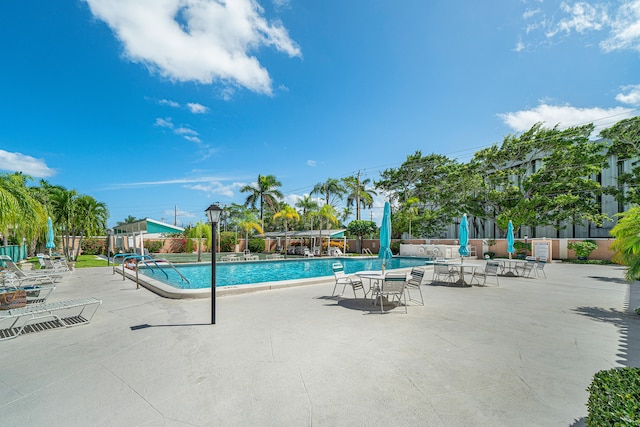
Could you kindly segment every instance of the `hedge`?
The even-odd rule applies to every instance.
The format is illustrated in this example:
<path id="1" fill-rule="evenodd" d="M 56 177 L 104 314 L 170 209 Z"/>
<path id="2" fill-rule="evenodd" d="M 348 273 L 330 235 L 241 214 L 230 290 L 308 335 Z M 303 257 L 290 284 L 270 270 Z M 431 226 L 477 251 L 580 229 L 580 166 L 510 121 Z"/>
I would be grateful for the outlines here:
<path id="1" fill-rule="evenodd" d="M 587 405 L 588 409 L 587 426 L 593 427 L 614 426 L 640 426 L 640 368 L 632 368 L 626 367 L 601 371 L 595 374 L 592 382 L 587 390 L 590 394 Z"/>

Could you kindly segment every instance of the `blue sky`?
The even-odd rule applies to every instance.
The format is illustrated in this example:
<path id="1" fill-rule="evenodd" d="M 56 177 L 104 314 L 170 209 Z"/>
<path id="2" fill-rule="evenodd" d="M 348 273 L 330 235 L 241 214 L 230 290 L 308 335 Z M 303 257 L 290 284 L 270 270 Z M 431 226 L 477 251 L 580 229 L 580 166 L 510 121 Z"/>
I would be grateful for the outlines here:
<path id="1" fill-rule="evenodd" d="M 383 169 L 400 166 L 407 156 L 419 149 L 423 154 L 438 153 L 466 162 L 478 149 L 501 142 L 505 135 L 522 132 L 538 121 L 562 127 L 590 123 L 602 128 L 638 113 L 640 102 L 640 0 L 585 2 L 536 1 L 432 2 L 421 0 L 390 1 L 204 0 L 73 0 L 60 2 L 29 0 L 4 4 L 0 20 L 0 43 L 4 65 L 0 69 L 0 171 L 19 171 L 92 196 L 110 207 L 110 226 L 130 215 L 172 222 L 177 208 L 179 225 L 204 220 L 204 209 L 212 203 L 243 203 L 246 196 L 238 188 L 255 181 L 258 174 L 275 174 L 290 204 L 324 180 L 360 174 L 375 181 Z M 364 218 L 380 221 L 384 197 L 381 193 L 372 211 L 364 211 Z"/>

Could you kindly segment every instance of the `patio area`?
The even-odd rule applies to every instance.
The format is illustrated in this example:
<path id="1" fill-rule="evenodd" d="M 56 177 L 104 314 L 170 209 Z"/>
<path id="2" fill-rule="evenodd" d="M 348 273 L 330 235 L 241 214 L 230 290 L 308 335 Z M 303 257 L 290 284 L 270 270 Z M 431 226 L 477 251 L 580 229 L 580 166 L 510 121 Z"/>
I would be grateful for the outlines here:
<path id="1" fill-rule="evenodd" d="M 619 366 L 640 366 L 640 317 L 632 311 L 640 304 L 639 284 L 626 284 L 622 267 L 551 263 L 545 269 L 548 279 L 524 278 L 500 278 L 500 287 L 455 287 L 422 285 L 425 306 L 410 304 L 406 315 L 402 307 L 382 316 L 364 300 L 330 297 L 334 284 L 332 277 L 324 283 L 221 297 L 217 299 L 217 325 L 210 325 L 210 299 L 174 300 L 162 298 L 104 268 L 80 269 L 54 291 L 51 301 L 93 296 L 104 301 L 90 324 L 74 328 L 32 333 L 0 343 L 0 397 L 3 425 L 202 425 L 303 425 L 540 426 L 579 426 L 587 413 L 587 389 L 596 371 Z"/>

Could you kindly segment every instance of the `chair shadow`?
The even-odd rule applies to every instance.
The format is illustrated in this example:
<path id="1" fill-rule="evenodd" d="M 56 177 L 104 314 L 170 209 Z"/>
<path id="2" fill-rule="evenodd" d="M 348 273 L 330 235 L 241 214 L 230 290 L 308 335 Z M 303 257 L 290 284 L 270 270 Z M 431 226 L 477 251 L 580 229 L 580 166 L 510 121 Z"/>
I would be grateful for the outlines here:
<path id="1" fill-rule="evenodd" d="M 369 298 L 353 298 L 338 296 L 320 296 L 316 299 L 332 300 L 336 302 L 333 304 L 324 304 L 327 306 L 337 306 L 348 309 L 370 313 L 380 313 L 380 306 L 378 305 L 379 301 L 375 302 Z M 402 305 L 398 305 L 394 302 L 390 302 L 385 299 L 383 303 L 384 312 L 392 311 L 403 306 Z"/>
<path id="2" fill-rule="evenodd" d="M 625 280 L 620 278 L 607 277 L 599 276 L 587 276 L 590 278 L 606 282 L 621 284 L 625 284 L 629 283 Z"/>

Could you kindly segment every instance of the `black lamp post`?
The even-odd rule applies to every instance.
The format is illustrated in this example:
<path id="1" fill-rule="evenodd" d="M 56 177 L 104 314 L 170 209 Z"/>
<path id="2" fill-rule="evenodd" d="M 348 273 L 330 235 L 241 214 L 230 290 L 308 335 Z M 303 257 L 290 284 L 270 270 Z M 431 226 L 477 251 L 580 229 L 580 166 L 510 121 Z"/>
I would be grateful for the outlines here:
<path id="1" fill-rule="evenodd" d="M 216 323 L 216 251 L 216 230 L 222 210 L 218 205 L 212 203 L 206 210 L 207 217 L 210 223 L 211 223 L 213 244 L 212 243 L 211 280 L 211 321 L 212 325 Z"/>

